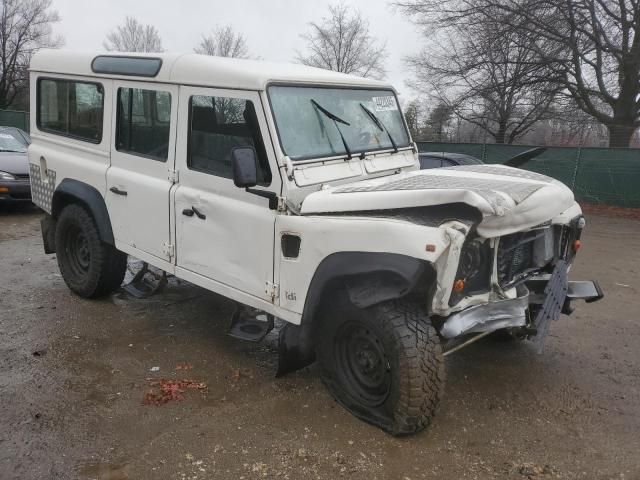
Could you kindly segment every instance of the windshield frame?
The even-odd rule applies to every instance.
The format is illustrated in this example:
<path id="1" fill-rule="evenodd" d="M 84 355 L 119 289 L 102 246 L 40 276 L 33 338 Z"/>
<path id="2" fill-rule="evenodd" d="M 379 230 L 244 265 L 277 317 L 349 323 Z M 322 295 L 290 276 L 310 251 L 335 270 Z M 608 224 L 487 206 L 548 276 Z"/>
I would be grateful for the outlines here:
<path id="1" fill-rule="evenodd" d="M 284 155 L 290 158 L 283 145 L 277 118 L 274 111 L 269 90 L 273 87 L 318 88 L 340 90 L 377 90 L 391 93 L 394 96 L 407 137 L 408 141 L 407 145 L 398 146 L 397 151 L 400 152 L 412 149 L 413 142 L 396 91 L 392 86 L 349 85 L 341 84 L 312 83 L 294 82 L 276 82 L 268 82 L 265 90 L 270 112 L 272 117 L 276 135 L 280 149 Z M 318 155 L 313 154 L 290 159 L 294 166 L 303 163 L 312 163 L 316 161 L 323 161 L 342 159 L 349 159 L 347 152 L 335 154 L 325 155 Z M 351 159 L 358 159 L 362 158 L 366 155 L 374 153 L 395 152 L 395 150 L 392 146 L 386 147 L 386 146 L 366 150 L 356 149 L 351 150 Z"/>

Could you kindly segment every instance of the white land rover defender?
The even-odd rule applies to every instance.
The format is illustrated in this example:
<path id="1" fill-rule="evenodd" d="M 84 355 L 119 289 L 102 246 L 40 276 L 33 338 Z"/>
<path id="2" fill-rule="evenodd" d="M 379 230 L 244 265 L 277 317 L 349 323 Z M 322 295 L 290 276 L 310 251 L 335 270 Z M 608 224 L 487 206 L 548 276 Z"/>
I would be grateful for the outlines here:
<path id="1" fill-rule="evenodd" d="M 568 282 L 567 277 L 585 221 L 569 188 L 543 175 L 497 165 L 463 166 L 422 171 L 393 88 L 385 83 L 302 66 L 192 55 L 85 54 L 43 49 L 32 58 L 30 74 L 32 145 L 28 148 L 33 201 L 47 213 L 42 223 L 45 252 L 55 252 L 62 275 L 70 289 L 86 299 L 109 294 L 122 284 L 128 255 L 237 302 L 239 307 L 230 324 L 233 335 L 259 341 L 273 326 L 274 316 L 286 322 L 279 334 L 279 375 L 318 361 L 321 377 L 335 398 L 355 415 L 393 434 L 411 434 L 428 426 L 443 392 L 445 354 L 495 330 L 519 337 L 544 338 L 550 320 L 571 311 L 571 299 L 598 300 L 603 294 L 594 282 Z"/>

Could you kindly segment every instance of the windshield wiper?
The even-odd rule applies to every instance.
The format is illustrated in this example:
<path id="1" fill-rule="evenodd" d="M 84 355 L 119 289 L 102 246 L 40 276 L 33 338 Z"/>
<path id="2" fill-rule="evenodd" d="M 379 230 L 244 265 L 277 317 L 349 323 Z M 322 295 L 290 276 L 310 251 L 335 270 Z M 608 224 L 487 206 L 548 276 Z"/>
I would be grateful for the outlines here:
<path id="1" fill-rule="evenodd" d="M 350 126 L 350 124 L 341 118 L 327 110 L 323 107 L 317 102 L 313 99 L 311 99 L 311 104 L 326 116 L 333 121 L 340 136 L 346 153 L 347 153 L 347 159 L 351 159 L 352 155 L 351 151 L 341 130 L 337 124 L 340 123 L 345 125 Z"/>
<path id="2" fill-rule="evenodd" d="M 380 131 L 384 131 L 386 132 L 395 152 L 393 153 L 398 153 L 398 149 L 397 145 L 389 131 L 379 118 L 371 111 L 361 103 L 360 104 L 361 108 L 366 112 L 369 117 L 376 125 Z"/>

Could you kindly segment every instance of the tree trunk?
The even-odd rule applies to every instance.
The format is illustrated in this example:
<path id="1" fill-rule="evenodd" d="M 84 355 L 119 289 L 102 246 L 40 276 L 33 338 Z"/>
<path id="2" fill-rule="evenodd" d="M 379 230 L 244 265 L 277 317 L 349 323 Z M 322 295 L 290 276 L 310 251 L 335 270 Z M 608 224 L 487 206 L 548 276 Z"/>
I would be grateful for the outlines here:
<path id="1" fill-rule="evenodd" d="M 498 127 L 498 129 L 494 137 L 497 144 L 503 144 L 505 143 L 506 135 L 506 121 L 500 121 Z"/>
<path id="2" fill-rule="evenodd" d="M 625 124 L 618 123 L 614 124 L 610 124 L 606 125 L 609 135 L 609 147 L 619 147 L 626 148 L 630 146 L 631 140 L 636 128 L 633 124 Z"/>

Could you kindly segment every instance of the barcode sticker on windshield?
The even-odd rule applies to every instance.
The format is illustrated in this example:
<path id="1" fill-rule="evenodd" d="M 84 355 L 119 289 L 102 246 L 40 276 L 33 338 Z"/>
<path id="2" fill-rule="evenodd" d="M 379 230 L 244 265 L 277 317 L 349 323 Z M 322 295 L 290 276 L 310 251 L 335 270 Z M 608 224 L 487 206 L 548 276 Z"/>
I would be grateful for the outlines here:
<path id="1" fill-rule="evenodd" d="M 393 111 L 398 110 L 396 100 L 394 96 L 386 96 L 382 97 L 372 97 L 373 103 L 374 101 L 374 106 L 376 111 Z"/>

